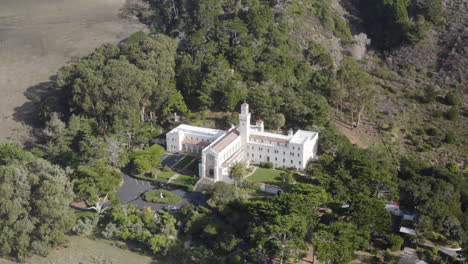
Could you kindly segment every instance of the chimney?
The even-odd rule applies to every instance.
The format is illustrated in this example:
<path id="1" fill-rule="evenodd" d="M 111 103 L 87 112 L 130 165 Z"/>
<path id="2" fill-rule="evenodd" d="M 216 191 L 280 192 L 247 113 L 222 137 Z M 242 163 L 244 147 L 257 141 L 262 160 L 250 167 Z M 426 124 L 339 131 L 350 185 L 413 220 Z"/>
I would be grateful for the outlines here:
<path id="1" fill-rule="evenodd" d="M 289 138 L 293 137 L 294 133 L 293 129 L 289 129 L 288 133 L 288 137 L 291 137 Z"/>
<path id="2" fill-rule="evenodd" d="M 264 132 L 264 122 L 262 120 L 258 120 L 257 122 L 256 120 L 256 125 L 259 131 L 260 132 Z"/>

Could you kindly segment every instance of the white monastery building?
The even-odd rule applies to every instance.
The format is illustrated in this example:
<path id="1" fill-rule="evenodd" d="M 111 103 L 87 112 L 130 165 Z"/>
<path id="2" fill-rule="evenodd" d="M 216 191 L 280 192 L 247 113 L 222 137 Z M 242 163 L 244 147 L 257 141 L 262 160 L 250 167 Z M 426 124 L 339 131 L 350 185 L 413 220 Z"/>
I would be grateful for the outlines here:
<path id="1" fill-rule="evenodd" d="M 287 135 L 265 132 L 263 121 L 259 120 L 254 126 L 250 124 L 251 115 L 249 112 L 249 106 L 246 102 L 241 105 L 241 112 L 239 116 L 239 126 L 231 128 L 227 131 L 193 126 L 182 124 L 170 131 L 166 136 L 167 152 L 182 152 L 195 154 L 201 156 L 201 161 L 199 165 L 199 176 L 211 178 L 215 181 L 233 182 L 229 177 L 229 169 L 234 163 L 239 162 L 246 164 L 252 163 L 257 164 L 261 162 L 271 162 L 277 167 L 295 168 L 303 170 L 309 160 L 315 157 L 317 151 L 318 133 L 310 131 L 299 130 L 294 134 L 292 128 Z"/>

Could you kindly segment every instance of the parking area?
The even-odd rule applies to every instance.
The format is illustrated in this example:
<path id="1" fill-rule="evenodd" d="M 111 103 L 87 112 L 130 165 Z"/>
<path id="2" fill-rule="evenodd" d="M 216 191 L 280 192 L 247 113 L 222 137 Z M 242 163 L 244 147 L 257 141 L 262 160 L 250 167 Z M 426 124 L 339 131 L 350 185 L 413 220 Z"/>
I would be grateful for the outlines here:
<path id="1" fill-rule="evenodd" d="M 162 166 L 172 167 L 178 162 L 185 157 L 185 155 L 177 154 L 166 154 L 168 153 L 161 155 L 161 162 Z"/>
<path id="2" fill-rule="evenodd" d="M 134 204 L 137 208 L 150 207 L 155 211 L 160 210 L 168 204 L 158 204 L 147 202 L 142 199 L 142 195 L 147 191 L 155 188 L 150 181 L 142 180 L 134 178 L 129 175 L 124 173 L 123 177 L 124 181 L 123 185 L 119 188 L 117 192 L 117 196 L 120 200 L 121 204 L 125 205 L 128 204 Z M 183 189 L 170 189 L 170 191 L 182 197 L 182 201 L 175 205 L 179 207 L 187 203 L 191 203 L 195 205 L 205 205 L 205 199 L 203 194 L 196 192 L 187 192 Z"/>

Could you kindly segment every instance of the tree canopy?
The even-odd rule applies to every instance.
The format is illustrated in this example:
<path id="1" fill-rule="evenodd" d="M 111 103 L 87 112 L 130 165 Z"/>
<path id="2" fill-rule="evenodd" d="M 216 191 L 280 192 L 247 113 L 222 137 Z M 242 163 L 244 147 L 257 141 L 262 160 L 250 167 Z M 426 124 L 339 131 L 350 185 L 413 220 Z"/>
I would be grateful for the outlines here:
<path id="1" fill-rule="evenodd" d="M 9 144 L 0 144 L 0 193 L 0 229 L 3 233 L 0 237 L 0 256 L 11 256 L 22 260 L 33 254 L 47 255 L 49 248 L 65 242 L 65 233 L 69 231 L 73 223 L 73 215 L 68 206 L 73 197 L 72 186 L 68 177 L 69 173 L 43 159 L 38 158 L 16 146 Z"/>

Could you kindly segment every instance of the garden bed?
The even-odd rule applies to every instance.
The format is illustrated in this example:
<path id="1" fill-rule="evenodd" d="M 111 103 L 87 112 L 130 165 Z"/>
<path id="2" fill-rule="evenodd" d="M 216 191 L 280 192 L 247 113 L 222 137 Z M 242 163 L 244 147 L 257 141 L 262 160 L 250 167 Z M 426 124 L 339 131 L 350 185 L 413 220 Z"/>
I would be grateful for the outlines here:
<path id="1" fill-rule="evenodd" d="M 148 192 L 144 193 L 143 198 L 146 201 L 155 203 L 166 204 L 176 204 L 182 201 L 181 197 L 169 191 L 161 189 L 153 189 L 155 190 L 146 191 Z M 162 199 L 161 197 L 161 193 L 163 197 Z"/>

